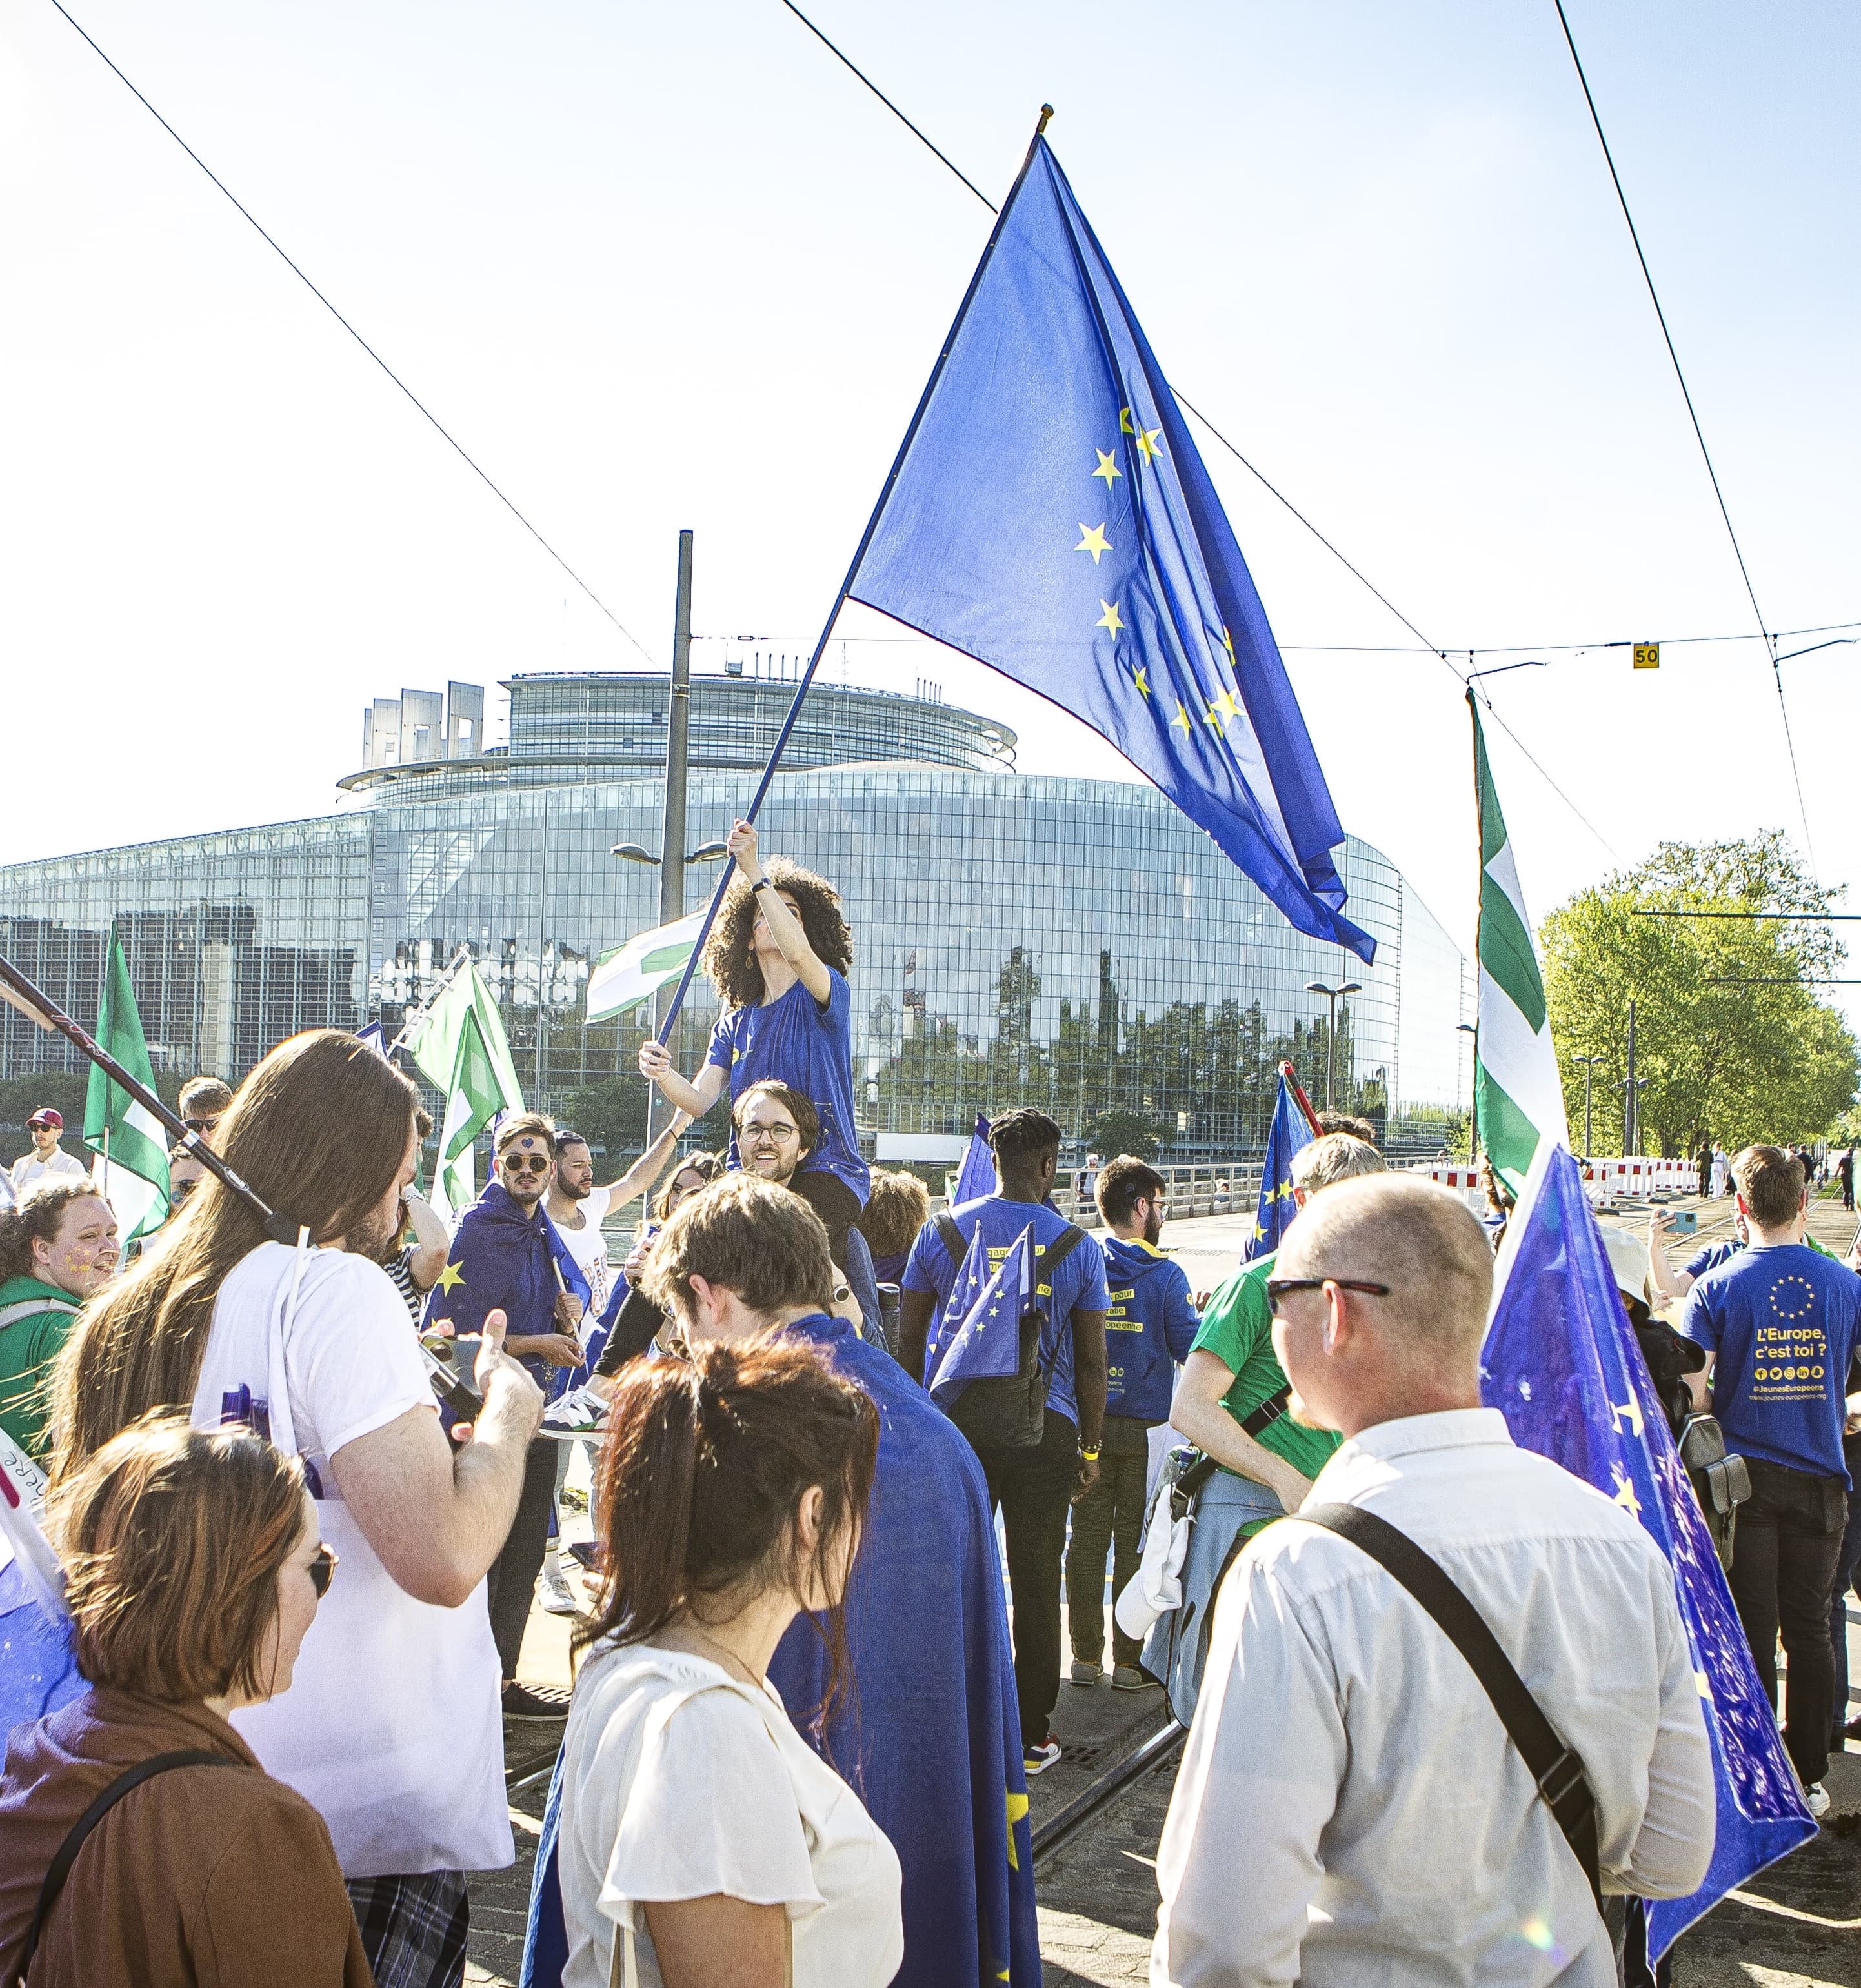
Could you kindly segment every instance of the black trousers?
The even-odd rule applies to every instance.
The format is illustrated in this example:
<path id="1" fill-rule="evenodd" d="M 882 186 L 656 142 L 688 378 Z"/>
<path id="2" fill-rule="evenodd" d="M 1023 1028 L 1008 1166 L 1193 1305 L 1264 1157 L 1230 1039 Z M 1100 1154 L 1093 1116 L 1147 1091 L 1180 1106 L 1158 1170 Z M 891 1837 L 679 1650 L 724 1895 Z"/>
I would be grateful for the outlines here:
<path id="1" fill-rule="evenodd" d="M 1101 1661 L 1105 1641 L 1103 1591 L 1108 1549 L 1113 1550 L 1113 1595 L 1120 1593 L 1138 1570 L 1149 1458 L 1149 1422 L 1108 1414 L 1104 1418 L 1099 1478 L 1071 1510 L 1071 1529 L 1065 1563 L 1068 1631 L 1074 1657 L 1091 1663 Z M 1115 1664 L 1136 1665 L 1141 1659 L 1142 1640 L 1128 1636 L 1115 1624 L 1112 1635 Z"/>
<path id="2" fill-rule="evenodd" d="M 1738 1508 L 1729 1584 L 1759 1677 L 1775 1707 L 1777 1699 L 1775 1651 L 1780 1632 L 1789 1665 L 1783 1729 L 1786 1751 L 1805 1784 L 1821 1781 L 1826 1774 L 1834 1712 L 1834 1662 L 1830 1630 L 1832 1599 L 1846 1516 L 1846 1489 L 1840 1479 L 1802 1473 L 1754 1457 L 1748 1459 L 1753 1496 Z"/>
<path id="3" fill-rule="evenodd" d="M 1068 1511 L 1077 1473 L 1078 1435 L 1076 1424 L 1047 1408 L 1040 1445 L 1003 1449 L 980 1449 L 992 1508 L 1000 1508 L 1006 1534 L 1007 1577 L 1013 1611 L 1013 1639 L 1017 1698 L 1024 1746 L 1044 1743 L 1058 1694 L 1061 1657 L 1061 1588 Z"/>
<path id="4" fill-rule="evenodd" d="M 535 1584 L 546 1553 L 556 1478 L 558 1445 L 553 1439 L 537 1439 L 529 1447 L 519 1503 L 503 1547 L 487 1576 L 487 1596 L 490 1620 L 504 1680 L 514 1679 L 534 1594 Z"/>
<path id="5" fill-rule="evenodd" d="M 848 1230 L 861 1212 L 862 1205 L 855 1194 L 836 1175 L 824 1171 L 804 1171 L 793 1175 L 787 1184 L 790 1190 L 810 1203 L 827 1229 L 831 1258 L 837 1266 L 844 1270 Z"/>

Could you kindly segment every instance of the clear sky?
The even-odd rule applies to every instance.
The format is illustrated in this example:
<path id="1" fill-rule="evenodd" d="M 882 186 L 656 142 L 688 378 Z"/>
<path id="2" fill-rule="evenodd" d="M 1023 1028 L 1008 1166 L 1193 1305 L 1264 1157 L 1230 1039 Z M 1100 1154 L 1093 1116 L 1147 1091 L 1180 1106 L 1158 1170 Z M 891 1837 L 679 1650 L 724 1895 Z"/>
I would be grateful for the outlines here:
<path id="1" fill-rule="evenodd" d="M 989 215 L 774 0 L 660 7 L 303 0 L 71 0 L 76 16 L 664 664 L 678 528 L 697 532 L 697 628 L 800 651 L 817 630 L 986 235 Z M 816 0 L 815 17 L 985 189 L 1006 191 L 1045 99 L 1051 140 L 1170 377 L 1441 647 L 1747 634 L 1754 624 L 1549 0 L 1152 0 L 1148 4 Z M 8 860 L 327 810 L 371 695 L 523 671 L 642 664 L 48 4 L 3 0 L 0 50 L 0 611 L 13 773 L 0 850 Z M 1717 0 L 1566 1 L 1770 627 L 1857 621 L 1859 15 L 1838 0 L 1761 8 Z M 1800 830 L 1769 667 L 1750 641 L 1666 649 L 1658 674 L 1600 648 L 1494 681 L 1497 708 L 1609 845 L 1606 849 L 1497 732 L 1490 749 L 1533 914 L 1663 839 Z M 1277 630 L 1345 826 L 1387 850 L 1463 943 L 1470 943 L 1476 883 L 1467 718 L 1453 677 L 1430 654 L 1325 652 L 1413 639 L 1205 437 L 1199 439 Z M 1861 883 L 1854 647 L 1783 664 L 1820 874 Z M 983 668 L 922 644 L 849 640 L 848 675 L 908 690 L 919 677 L 1021 729 L 1026 770 L 1121 772 L 1109 749 Z M 855 609 L 847 637 L 898 634 Z"/>

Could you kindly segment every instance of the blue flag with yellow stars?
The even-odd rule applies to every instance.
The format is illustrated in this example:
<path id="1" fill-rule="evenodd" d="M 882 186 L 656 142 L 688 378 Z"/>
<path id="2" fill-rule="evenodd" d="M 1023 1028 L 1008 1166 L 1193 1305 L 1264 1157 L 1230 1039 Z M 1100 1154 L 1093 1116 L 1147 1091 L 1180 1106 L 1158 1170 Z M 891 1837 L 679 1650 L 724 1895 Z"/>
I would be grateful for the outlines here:
<path id="1" fill-rule="evenodd" d="M 997 224 L 914 419 L 848 585 L 850 596 L 997 669 L 1068 711 L 1103 735 L 1206 833 L 1298 930 L 1372 958 L 1375 942 L 1343 914 L 1347 896 L 1331 854 L 1344 835 L 1260 598 L 1173 394 L 1050 148 L 1037 137 Z"/>
<path id="2" fill-rule="evenodd" d="M 949 1409 L 970 1381 L 1011 1377 L 1020 1370 L 1020 1320 L 1036 1307 L 1037 1281 L 1031 1222 L 1024 1229 L 992 1275 L 988 1273 L 986 1248 L 972 1248 L 966 1253 L 963 1277 L 946 1307 L 934 1357 L 927 1358 L 928 1392 L 939 1408 Z"/>
<path id="3" fill-rule="evenodd" d="M 1244 1259 L 1251 1259 L 1277 1251 L 1284 1232 L 1298 1213 L 1291 1177 L 1292 1161 L 1314 1136 L 1301 1107 L 1282 1073 L 1274 1114 L 1269 1129 L 1255 1222 Z"/>
<path id="4" fill-rule="evenodd" d="M 996 1179 L 990 1139 L 990 1124 L 987 1117 L 979 1113 L 949 1202 L 952 1208 L 995 1192 Z"/>
<path id="5" fill-rule="evenodd" d="M 1646 1905 L 1647 1956 L 1653 1961 L 1727 1892 L 1817 1832 L 1799 1793 L 1718 1559 L 1623 1307 L 1599 1229 L 1588 1205 L 1578 1164 L 1560 1143 L 1541 1144 L 1502 1245 L 1482 1363 L 1482 1398 L 1504 1414 L 1513 1439 L 1580 1477 L 1635 1516 L 1670 1564 L 1705 1715 L 1717 1783 L 1717 1834 L 1706 1883 L 1691 1897 Z"/>

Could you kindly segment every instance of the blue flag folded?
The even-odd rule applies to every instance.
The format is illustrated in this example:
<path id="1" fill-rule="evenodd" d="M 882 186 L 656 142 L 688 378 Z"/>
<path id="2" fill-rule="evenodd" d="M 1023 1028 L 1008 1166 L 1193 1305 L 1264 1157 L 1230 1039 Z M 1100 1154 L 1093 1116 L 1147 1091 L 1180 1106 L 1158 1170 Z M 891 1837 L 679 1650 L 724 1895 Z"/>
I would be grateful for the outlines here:
<path id="1" fill-rule="evenodd" d="M 1020 1321 L 1035 1306 L 1037 1284 L 1032 1223 L 1024 1228 L 992 1275 L 988 1272 L 988 1249 L 977 1243 L 967 1251 L 963 1273 L 944 1310 L 936 1346 L 926 1361 L 929 1395 L 939 1407 L 947 1410 L 970 1381 L 1011 1377 L 1020 1369 Z"/>
<path id="2" fill-rule="evenodd" d="M 1269 1130 L 1254 1226 L 1243 1260 L 1276 1252 L 1284 1232 L 1298 1213 L 1291 1172 L 1293 1159 L 1314 1138 L 1303 1111 L 1282 1072 L 1275 1110 Z"/>
<path id="3" fill-rule="evenodd" d="M 848 586 L 851 597 L 986 663 L 1072 713 L 1105 738 L 1206 832 L 1298 929 L 1372 958 L 1375 943 L 1342 913 L 1347 896 L 1331 854 L 1344 835 L 1261 602 L 1172 392 L 1051 151 L 1037 138 L 998 222 L 919 407 Z"/>
<path id="4" fill-rule="evenodd" d="M 1717 1789 L 1717 1840 L 1706 1883 L 1692 1897 L 1647 1905 L 1649 1957 L 1656 1958 L 1729 1891 L 1817 1833 L 1799 1794 L 1720 1564 L 1619 1297 L 1602 1236 L 1587 1203 L 1577 1162 L 1562 1144 L 1541 1143 L 1501 1253 L 1493 1310 L 1482 1354 L 1483 1398 L 1504 1413 L 1514 1441 L 1562 1466 L 1633 1512 L 1670 1563 L 1706 1714 Z"/>
<path id="5" fill-rule="evenodd" d="M 990 1122 L 986 1117 L 978 1113 L 969 1144 L 964 1155 L 949 1202 L 952 1207 L 993 1194 L 997 1183 L 990 1141 Z"/>
<path id="6" fill-rule="evenodd" d="M 15 1726 L 38 1719 L 81 1693 L 87 1686 L 77 1669 L 69 1618 L 62 1604 L 62 1574 L 56 1556 L 26 1501 L 25 1486 L 0 1463 L 0 1749 Z"/>

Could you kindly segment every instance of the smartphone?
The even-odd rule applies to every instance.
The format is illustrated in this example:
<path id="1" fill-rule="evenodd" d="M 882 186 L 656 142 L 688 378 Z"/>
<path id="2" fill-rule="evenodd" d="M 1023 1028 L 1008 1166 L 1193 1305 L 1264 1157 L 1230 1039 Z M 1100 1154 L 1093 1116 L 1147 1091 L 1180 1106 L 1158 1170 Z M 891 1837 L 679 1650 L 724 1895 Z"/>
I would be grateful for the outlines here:
<path id="1" fill-rule="evenodd" d="M 602 1571 L 604 1550 L 601 1542 L 590 1540 L 569 1543 L 568 1550 L 581 1567 L 589 1573 L 598 1574 Z"/>
<path id="2" fill-rule="evenodd" d="M 1698 1222 L 1697 1211 L 1690 1209 L 1670 1210 L 1669 1218 L 1669 1235 L 1674 1236 L 1690 1236 L 1697 1233 Z"/>

